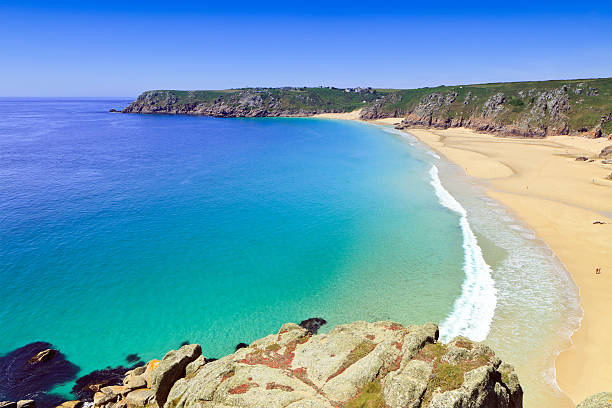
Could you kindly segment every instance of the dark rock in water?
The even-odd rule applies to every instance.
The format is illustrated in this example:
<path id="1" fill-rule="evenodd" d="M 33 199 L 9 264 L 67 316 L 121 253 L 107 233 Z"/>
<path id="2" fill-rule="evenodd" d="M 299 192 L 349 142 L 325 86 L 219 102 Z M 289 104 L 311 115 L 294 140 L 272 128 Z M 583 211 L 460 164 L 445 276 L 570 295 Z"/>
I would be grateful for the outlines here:
<path id="1" fill-rule="evenodd" d="M 52 345 L 45 342 L 34 342 L 15 350 L 0 358 L 0 400 L 9 400 L 13 401 L 24 400 L 35 400 L 38 408 L 53 408 L 65 401 L 63 397 L 48 392 L 56 386 L 74 380 L 79 370 L 78 366 L 68 361 L 62 353 L 52 349 Z M 33 358 L 40 355 L 42 358 L 40 362 L 30 363 Z"/>
<path id="2" fill-rule="evenodd" d="M 187 339 L 186 341 L 182 342 L 179 347 L 180 347 L 191 344 Z"/>
<path id="3" fill-rule="evenodd" d="M 133 363 L 141 361 L 141 357 L 136 354 L 128 354 L 126 357 L 126 361 L 129 363 Z"/>
<path id="4" fill-rule="evenodd" d="M 50 360 L 57 354 L 57 350 L 50 349 L 46 349 L 38 353 L 29 360 L 27 361 L 31 364 L 35 364 L 49 361 Z"/>
<path id="5" fill-rule="evenodd" d="M 324 319 L 319 317 L 314 317 L 316 318 L 310 318 L 301 322 L 300 322 L 299 326 L 307 330 L 311 333 L 316 335 L 320 327 L 327 323 L 328 322 Z"/>
<path id="6" fill-rule="evenodd" d="M 117 110 L 113 108 L 112 107 L 109 111 L 109 112 L 114 113 L 119 113 L 122 111 Z"/>
<path id="7" fill-rule="evenodd" d="M 126 372 L 132 369 L 127 367 L 120 366 L 114 368 L 108 367 L 104 369 L 94 371 L 77 379 L 75 384 L 72 389 L 72 393 L 77 399 L 86 402 L 92 402 L 94 394 L 104 387 L 114 385 L 122 385 Z"/>
<path id="8" fill-rule="evenodd" d="M 248 347 L 248 344 L 244 343 L 240 342 L 242 343 L 237 344 L 235 348 L 235 351 L 239 351 L 237 350 Z"/>

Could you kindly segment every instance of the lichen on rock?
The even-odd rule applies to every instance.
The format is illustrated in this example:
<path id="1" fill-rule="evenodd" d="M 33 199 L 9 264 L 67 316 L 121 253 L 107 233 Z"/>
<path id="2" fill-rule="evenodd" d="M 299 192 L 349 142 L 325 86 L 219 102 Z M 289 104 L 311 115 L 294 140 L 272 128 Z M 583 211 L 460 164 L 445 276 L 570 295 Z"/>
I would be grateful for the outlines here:
<path id="1" fill-rule="evenodd" d="M 512 408 L 522 407 L 522 390 L 512 366 L 502 363 L 488 346 L 460 337 L 447 344 L 438 342 L 438 328 L 434 324 L 403 326 L 394 322 L 384 321 L 372 323 L 361 321 L 335 327 L 329 334 L 314 334 L 294 323 L 284 324 L 278 332 L 260 339 L 228 356 L 209 362 L 192 346 L 168 353 L 151 373 L 153 387 L 130 390 L 126 385 L 105 389 L 96 398 L 95 408 L 117 408 L 156 405 L 160 408 L 207 407 L 264 407 L 268 408 L 345 407 L 393 408 L 398 407 L 489 407 Z M 130 372 L 123 384 L 142 384 L 146 368 Z M 158 378 L 163 378 L 167 392 L 160 393 Z"/>

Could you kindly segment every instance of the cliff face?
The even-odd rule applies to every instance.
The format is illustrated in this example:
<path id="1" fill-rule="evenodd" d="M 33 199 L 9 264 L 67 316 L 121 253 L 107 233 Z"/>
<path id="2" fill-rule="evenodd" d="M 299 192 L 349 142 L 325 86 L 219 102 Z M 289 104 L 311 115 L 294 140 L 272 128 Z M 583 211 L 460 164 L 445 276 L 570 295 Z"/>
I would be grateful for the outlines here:
<path id="1" fill-rule="evenodd" d="M 223 91 L 147 91 L 140 95 L 136 100 L 120 112 L 126 113 L 175 114 L 200 115 L 218 117 L 248 117 L 311 116 L 318 113 L 334 113 L 351 111 L 376 100 L 378 96 L 375 90 L 368 89 L 347 91 L 338 89 L 322 88 L 267 88 L 265 89 L 246 89 Z"/>
<path id="2" fill-rule="evenodd" d="M 612 78 L 598 79 L 484 84 L 402 90 L 361 88 L 340 89 L 336 88 L 250 88 L 221 91 L 146 91 L 121 112 L 128 113 L 181 114 L 223 117 L 309 116 L 319 113 L 349 112 L 361 108 L 361 119 L 368 120 L 390 117 L 404 117 L 401 128 L 418 126 L 440 128 L 457 127 L 461 126 L 502 135 L 530 137 L 543 137 L 547 135 L 572 134 L 590 137 L 598 137 L 612 134 Z"/>
<path id="3" fill-rule="evenodd" d="M 405 327 L 394 322 L 356 323 L 335 327 L 329 334 L 314 335 L 303 327 L 291 323 L 283 325 L 278 333 L 260 339 L 218 360 L 206 360 L 199 345 L 187 345 L 168 353 L 161 361 L 155 360 L 128 373 L 123 385 L 102 388 L 94 397 L 94 408 L 154 407 L 266 407 L 309 408 L 356 407 L 463 407 L 522 408 L 522 390 L 512 367 L 501 362 L 487 346 L 460 337 L 448 344 L 437 343 L 438 329 L 434 324 Z"/>
<path id="4" fill-rule="evenodd" d="M 515 94 L 507 94 L 503 92 L 496 92 L 483 101 L 469 91 L 461 99 L 456 91 L 445 93 L 433 93 L 424 97 L 413 109 L 409 111 L 399 128 L 422 126 L 439 128 L 460 127 L 466 127 L 481 131 L 493 132 L 504 135 L 531 137 L 543 137 L 547 135 L 565 135 L 570 133 L 569 117 L 568 113 L 572 108 L 569 95 L 570 88 L 565 85 L 555 89 L 544 91 L 538 91 L 534 89 L 527 91 L 519 91 Z M 580 130 L 586 133 L 589 129 L 585 128 Z M 598 137 L 602 135 L 600 129 Z"/>
<path id="5" fill-rule="evenodd" d="M 317 111 L 294 110 L 284 109 L 280 101 L 273 97 L 264 98 L 260 95 L 247 91 L 243 91 L 226 99 L 219 98 L 209 102 L 196 102 L 178 103 L 178 99 L 171 91 L 149 91 L 140 95 L 137 100 L 121 111 L 125 113 L 146 113 L 183 114 L 219 117 L 262 117 L 271 116 L 275 117 L 282 116 L 309 116 L 317 113 Z"/>

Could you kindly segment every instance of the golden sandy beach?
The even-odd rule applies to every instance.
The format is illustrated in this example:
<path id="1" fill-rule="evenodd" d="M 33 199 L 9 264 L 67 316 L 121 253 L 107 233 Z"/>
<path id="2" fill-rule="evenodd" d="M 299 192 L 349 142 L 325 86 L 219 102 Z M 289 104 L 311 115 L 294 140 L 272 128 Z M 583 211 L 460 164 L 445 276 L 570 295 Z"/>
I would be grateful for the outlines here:
<path id="1" fill-rule="evenodd" d="M 584 314 L 580 327 L 572 337 L 573 345 L 559 356 L 556 363 L 558 385 L 576 404 L 591 394 L 609 390 L 612 381 L 612 349 L 609 342 L 612 337 L 612 207 L 612 182 L 603 179 L 612 172 L 612 165 L 603 165 L 599 159 L 589 163 L 574 160 L 578 156 L 594 156 L 605 146 L 612 143 L 608 140 L 595 140 L 576 137 L 560 136 L 537 139 L 501 138 L 460 128 L 445 130 L 431 130 L 413 129 L 408 132 L 465 169 L 467 174 L 488 180 L 490 184 L 489 195 L 509 207 L 533 229 L 551 248 L 566 266 L 580 290 L 580 299 Z M 595 268 L 601 268 L 602 274 L 595 275 Z M 608 224 L 593 224 L 597 220 Z"/>

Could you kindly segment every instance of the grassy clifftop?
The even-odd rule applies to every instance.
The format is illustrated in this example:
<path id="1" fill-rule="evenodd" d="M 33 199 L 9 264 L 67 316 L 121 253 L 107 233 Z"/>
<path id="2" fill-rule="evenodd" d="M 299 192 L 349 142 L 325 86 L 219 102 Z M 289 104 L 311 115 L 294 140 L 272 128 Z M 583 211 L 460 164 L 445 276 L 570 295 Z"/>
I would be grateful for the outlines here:
<path id="1" fill-rule="evenodd" d="M 612 78 L 600 79 L 564 80 L 529 82 L 499 83 L 438 87 L 396 91 L 396 100 L 382 103 L 377 112 L 378 116 L 389 116 L 395 113 L 405 116 L 414 124 L 445 127 L 459 125 L 489 126 L 494 130 L 504 127 L 511 130 L 545 134 L 554 133 L 562 134 L 586 132 L 612 134 Z"/>
<path id="2" fill-rule="evenodd" d="M 334 88 L 248 88 L 214 91 L 186 91 L 166 90 L 146 91 L 123 112 L 136 113 L 167 113 L 204 115 L 225 117 L 256 116 L 306 116 L 326 112 L 347 112 L 355 110 L 374 102 L 389 93 L 375 90 L 370 88 L 366 89 L 361 88 L 346 90 Z"/>
<path id="3" fill-rule="evenodd" d="M 336 112 L 346 112 L 361 109 L 362 119 L 374 119 L 386 117 L 405 117 L 404 126 L 420 126 L 443 127 L 464 126 L 486 131 L 527 136 L 544 136 L 548 134 L 582 134 L 594 136 L 612 133 L 612 78 L 590 79 L 503 83 L 449 86 L 401 90 L 393 89 L 354 88 L 340 89 L 331 87 L 307 88 L 248 88 L 213 91 L 183 91 L 167 90 L 147 91 L 123 111 L 130 113 L 158 113 L 203 115 L 223 117 L 290 116 L 308 116 L 319 113 Z"/>

